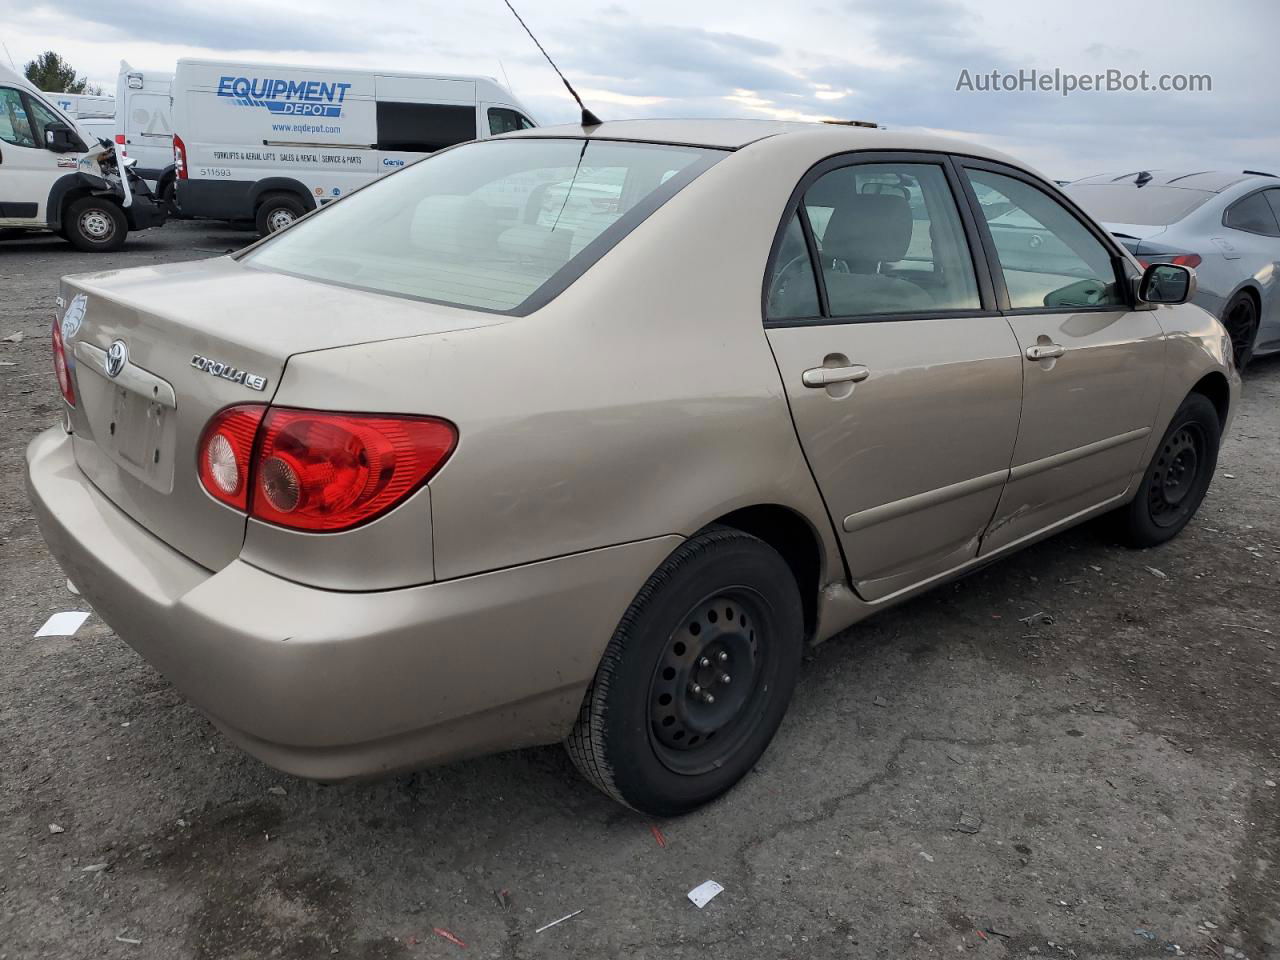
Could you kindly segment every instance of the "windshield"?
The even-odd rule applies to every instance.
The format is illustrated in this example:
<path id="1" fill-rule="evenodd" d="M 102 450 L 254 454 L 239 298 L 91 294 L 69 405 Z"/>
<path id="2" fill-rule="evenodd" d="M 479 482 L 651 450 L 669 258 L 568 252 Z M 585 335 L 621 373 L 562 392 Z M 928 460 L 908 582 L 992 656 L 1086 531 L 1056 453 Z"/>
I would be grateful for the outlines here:
<path id="1" fill-rule="evenodd" d="M 1139 188 L 1130 183 L 1069 184 L 1063 191 L 1096 219 L 1110 223 L 1163 226 L 1177 222 L 1209 199 L 1214 194 L 1199 190 L 1177 187 L 1150 185 Z"/>
<path id="2" fill-rule="evenodd" d="M 247 253 L 242 262 L 313 279 L 453 305 L 502 312 L 528 312 L 550 299 L 665 201 L 724 154 L 712 149 L 599 140 L 518 138 L 474 143 L 438 154 L 372 184 L 333 207 L 299 223 Z"/>

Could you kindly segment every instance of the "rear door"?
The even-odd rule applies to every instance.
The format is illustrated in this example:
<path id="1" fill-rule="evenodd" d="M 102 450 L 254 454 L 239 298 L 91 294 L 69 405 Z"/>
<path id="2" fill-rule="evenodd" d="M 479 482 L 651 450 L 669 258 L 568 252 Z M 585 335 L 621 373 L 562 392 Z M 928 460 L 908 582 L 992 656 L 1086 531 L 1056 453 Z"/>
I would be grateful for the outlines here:
<path id="1" fill-rule="evenodd" d="M 1004 487 L 1017 433 L 1022 376 L 1018 345 L 995 305 L 985 267 L 975 266 L 970 210 L 956 201 L 959 185 L 946 157 L 930 154 L 856 154 L 820 163 L 798 187 L 775 247 L 765 294 L 766 331 L 783 380 L 798 435 L 841 540 L 853 585 L 866 600 L 880 599 L 942 573 L 974 557 Z"/>
<path id="2" fill-rule="evenodd" d="M 148 172 L 163 170 L 172 160 L 172 136 L 173 136 L 170 95 L 141 91 L 129 91 L 125 102 L 121 107 L 116 119 L 116 132 L 124 134 L 126 154 L 137 160 L 140 168 Z"/>
<path id="3" fill-rule="evenodd" d="M 964 181 L 989 260 L 997 298 L 1017 338 L 1024 380 L 1022 414 L 1007 487 L 981 551 L 985 554 L 1123 496 L 1146 450 L 1162 387 L 1164 359 L 1163 332 L 1152 309 L 1133 309 L 1131 288 L 1120 253 L 1108 237 L 1031 176 L 1000 164 L 961 160 Z"/>

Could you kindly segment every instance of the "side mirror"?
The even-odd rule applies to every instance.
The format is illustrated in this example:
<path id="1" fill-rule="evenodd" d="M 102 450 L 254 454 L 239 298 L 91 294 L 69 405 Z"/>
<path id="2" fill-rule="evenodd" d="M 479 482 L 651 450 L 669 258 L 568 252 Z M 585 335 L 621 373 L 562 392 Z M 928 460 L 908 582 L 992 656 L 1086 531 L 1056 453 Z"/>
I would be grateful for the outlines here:
<path id="1" fill-rule="evenodd" d="M 72 129 L 65 124 L 58 122 L 47 124 L 45 131 L 46 148 L 57 153 L 73 152 L 82 149 L 78 137 Z"/>
<path id="2" fill-rule="evenodd" d="M 1178 304 L 1185 303 L 1193 297 L 1197 288 L 1196 274 L 1193 268 L 1174 264 L 1156 263 L 1147 267 L 1139 283 L 1138 296 L 1142 302 L 1161 304 Z"/>

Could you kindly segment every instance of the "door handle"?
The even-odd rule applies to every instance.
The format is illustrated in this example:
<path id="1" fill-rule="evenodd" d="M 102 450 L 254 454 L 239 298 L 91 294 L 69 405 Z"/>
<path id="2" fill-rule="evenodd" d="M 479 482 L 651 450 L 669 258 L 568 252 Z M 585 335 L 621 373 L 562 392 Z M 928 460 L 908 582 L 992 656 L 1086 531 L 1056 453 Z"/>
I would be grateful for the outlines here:
<path id="1" fill-rule="evenodd" d="M 1047 343 L 1043 344 L 1036 344 L 1027 348 L 1025 354 L 1027 359 L 1035 361 L 1059 358 L 1066 352 L 1064 347 L 1055 343 Z"/>
<path id="2" fill-rule="evenodd" d="M 845 383 L 857 383 L 867 379 L 871 372 L 866 366 L 858 364 L 853 365 L 833 367 L 818 367 L 805 370 L 802 375 L 802 381 L 805 387 L 812 388 L 821 388 L 832 384 Z"/>

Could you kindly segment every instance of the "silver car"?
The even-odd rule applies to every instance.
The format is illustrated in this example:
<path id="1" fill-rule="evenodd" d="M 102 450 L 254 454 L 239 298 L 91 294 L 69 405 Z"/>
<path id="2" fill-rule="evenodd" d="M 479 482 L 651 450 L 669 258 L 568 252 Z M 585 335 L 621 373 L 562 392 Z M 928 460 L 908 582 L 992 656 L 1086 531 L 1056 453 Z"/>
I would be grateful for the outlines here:
<path id="1" fill-rule="evenodd" d="M 1064 191 L 1102 223 L 1144 263 L 1177 263 L 1195 268 L 1199 289 L 1194 301 L 1221 320 L 1231 336 L 1236 367 L 1242 369 L 1253 356 L 1280 351 L 1280 178 L 1256 171 L 1230 172 L 1181 172 L 1158 170 L 1092 176 L 1069 184 Z"/>

